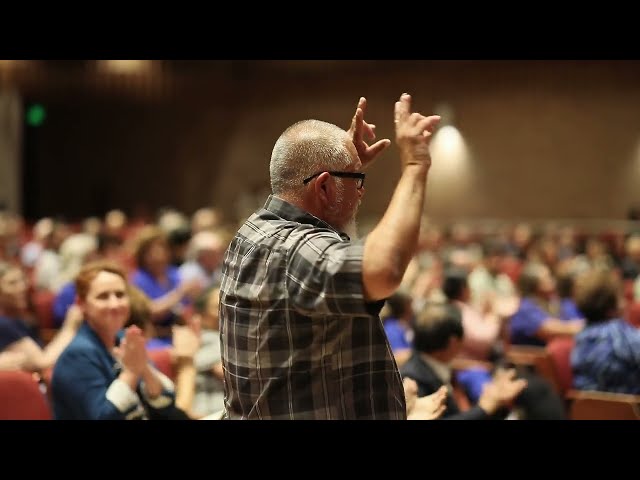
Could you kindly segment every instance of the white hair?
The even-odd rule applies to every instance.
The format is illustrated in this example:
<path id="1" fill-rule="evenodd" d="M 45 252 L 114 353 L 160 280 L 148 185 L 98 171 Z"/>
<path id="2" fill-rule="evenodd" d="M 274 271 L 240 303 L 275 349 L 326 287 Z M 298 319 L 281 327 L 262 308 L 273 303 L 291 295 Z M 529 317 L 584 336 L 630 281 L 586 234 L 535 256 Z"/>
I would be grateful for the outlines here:
<path id="1" fill-rule="evenodd" d="M 78 233 L 68 236 L 62 243 L 59 250 L 60 260 L 60 272 L 53 282 L 52 290 L 57 291 L 61 288 L 68 282 L 74 279 L 77 274 L 80 270 L 88 255 L 96 251 L 98 246 L 97 240 L 95 236 L 87 233 Z"/>
<path id="2" fill-rule="evenodd" d="M 277 141 L 273 149 L 270 165 L 270 175 L 272 192 L 277 195 L 282 193 L 295 194 L 302 190 L 304 179 L 323 170 L 340 170 L 349 166 L 353 161 L 347 146 L 352 140 L 346 131 L 335 125 L 317 120 L 303 120 L 286 129 Z"/>
<path id="3" fill-rule="evenodd" d="M 211 250 L 224 250 L 224 245 L 222 239 L 218 233 L 207 231 L 202 231 L 195 234 L 191 239 L 187 255 L 187 259 L 195 260 L 202 251 Z"/>

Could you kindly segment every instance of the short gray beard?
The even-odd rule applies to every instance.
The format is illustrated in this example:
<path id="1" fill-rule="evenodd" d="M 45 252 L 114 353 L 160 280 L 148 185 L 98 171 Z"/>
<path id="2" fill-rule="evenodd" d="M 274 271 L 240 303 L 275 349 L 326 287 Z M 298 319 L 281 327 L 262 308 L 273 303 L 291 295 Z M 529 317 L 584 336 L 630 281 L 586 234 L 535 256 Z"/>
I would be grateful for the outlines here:
<path id="1" fill-rule="evenodd" d="M 357 231 L 357 223 L 356 219 L 357 213 L 357 208 L 348 222 L 344 225 L 340 226 L 339 230 L 342 232 L 347 234 L 352 241 L 357 240 L 358 236 Z M 337 210 L 340 211 L 342 208 L 344 201 L 343 195 L 344 195 L 344 184 L 338 184 L 338 197 L 336 202 L 337 206 Z"/>
<path id="2" fill-rule="evenodd" d="M 353 242 L 354 241 L 358 239 L 357 228 L 357 224 L 356 217 L 355 214 L 343 228 L 343 232 L 347 234 Z"/>

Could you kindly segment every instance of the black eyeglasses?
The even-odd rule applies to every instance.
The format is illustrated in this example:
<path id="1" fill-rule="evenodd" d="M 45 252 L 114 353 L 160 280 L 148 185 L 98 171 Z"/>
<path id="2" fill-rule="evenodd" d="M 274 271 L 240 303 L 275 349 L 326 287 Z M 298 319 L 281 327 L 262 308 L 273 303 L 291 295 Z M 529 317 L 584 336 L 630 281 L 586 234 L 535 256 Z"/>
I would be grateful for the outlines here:
<path id="1" fill-rule="evenodd" d="M 328 173 L 333 176 L 347 178 L 353 178 L 357 179 L 356 185 L 357 189 L 363 188 L 364 184 L 365 177 L 365 173 L 355 172 L 328 171 Z M 305 185 L 318 176 L 325 172 L 321 171 L 303 180 L 303 184 Z"/>

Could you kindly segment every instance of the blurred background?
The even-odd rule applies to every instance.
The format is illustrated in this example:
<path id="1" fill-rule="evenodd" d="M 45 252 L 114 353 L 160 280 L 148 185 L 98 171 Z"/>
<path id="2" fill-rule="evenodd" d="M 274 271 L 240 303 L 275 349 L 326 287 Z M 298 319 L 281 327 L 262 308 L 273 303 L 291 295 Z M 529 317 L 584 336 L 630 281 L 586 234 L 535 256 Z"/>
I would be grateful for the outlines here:
<path id="1" fill-rule="evenodd" d="M 165 205 L 190 213 L 205 205 L 216 205 L 233 221 L 242 219 L 257 203 L 261 203 L 269 189 L 268 166 L 273 143 L 287 126 L 301 119 L 316 118 L 347 127 L 360 95 L 369 99 L 368 120 L 376 124 L 379 138 L 393 138 L 393 104 L 404 90 L 413 95 L 415 110 L 445 116 L 434 146 L 434 162 L 427 199 L 429 216 L 438 221 L 493 219 L 535 221 L 566 218 L 584 222 L 625 220 L 632 205 L 640 200 L 636 187 L 640 176 L 640 61 L 399 61 L 377 60 L 355 61 L 108 60 L 38 61 L 2 60 L 0 68 L 0 203 L 31 221 L 46 216 L 63 215 L 71 221 L 119 208 L 130 214 L 151 214 Z M 397 155 L 392 146 L 368 173 L 366 199 L 361 210 L 362 216 L 376 218 L 383 212 L 399 174 Z"/>
<path id="2" fill-rule="evenodd" d="M 460 310 L 464 327 L 463 350 L 449 366 L 457 374 L 479 373 L 457 391 L 450 385 L 460 410 L 470 409 L 498 365 L 512 364 L 533 384 L 535 377 L 559 407 L 557 412 L 514 411 L 511 418 L 640 419 L 640 332 L 640 104 L 640 61 L 445 60 L 276 60 L 0 60 L 0 322 L 0 410 L 0 418 L 52 418 L 52 367 L 84 320 L 74 307 L 76 276 L 84 264 L 97 258 L 117 261 L 157 315 L 144 323 L 150 359 L 180 386 L 176 404 L 192 418 L 203 418 L 220 410 L 223 389 L 218 335 L 218 294 L 224 253 L 238 227 L 269 195 L 269 162 L 274 143 L 289 125 L 311 117 L 348 128 L 360 96 L 368 98 L 366 121 L 376 124 L 378 138 L 394 138 L 393 105 L 404 91 L 412 94 L 414 111 L 443 116 L 431 144 L 433 163 L 429 176 L 425 212 L 417 248 L 398 292 L 386 303 L 382 318 L 398 366 L 413 354 L 413 318 L 430 302 L 450 303 Z M 368 171 L 358 233 L 365 234 L 384 213 L 401 172 L 396 148 L 393 144 Z M 192 378 L 191 363 L 202 350 L 213 359 Z M 41 348 L 18 350 L 28 334 Z"/>

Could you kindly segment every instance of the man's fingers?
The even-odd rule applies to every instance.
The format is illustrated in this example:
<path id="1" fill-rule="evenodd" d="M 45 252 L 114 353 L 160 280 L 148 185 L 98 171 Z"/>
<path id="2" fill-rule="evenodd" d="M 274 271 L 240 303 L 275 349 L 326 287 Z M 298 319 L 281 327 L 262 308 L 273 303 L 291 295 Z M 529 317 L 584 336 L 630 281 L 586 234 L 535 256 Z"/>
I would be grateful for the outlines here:
<path id="1" fill-rule="evenodd" d="M 389 139 L 383 139 L 370 146 L 367 150 L 367 154 L 368 153 L 370 157 L 374 157 L 380 153 L 385 149 L 390 146 L 391 142 Z"/>
<path id="2" fill-rule="evenodd" d="M 416 124 L 416 128 L 423 132 L 426 135 L 432 133 L 435 129 L 441 118 L 440 116 L 435 115 L 433 116 L 425 117 L 419 120 Z"/>
<path id="3" fill-rule="evenodd" d="M 349 132 L 353 134 L 356 130 L 357 128 L 357 124 L 358 110 L 362 111 L 361 112 L 360 118 L 364 118 L 364 111 L 366 107 L 366 100 L 364 97 L 360 97 L 356 111 L 352 119 L 351 126 L 350 124 Z"/>
<path id="4" fill-rule="evenodd" d="M 375 130 L 376 126 L 375 125 L 364 122 L 363 125 L 365 132 L 367 138 L 372 141 L 376 139 Z"/>
<path id="5" fill-rule="evenodd" d="M 363 125 L 365 124 L 364 120 L 364 113 L 362 109 L 358 107 L 355 114 L 354 119 L 353 142 L 357 145 L 363 141 Z"/>
<path id="6" fill-rule="evenodd" d="M 397 123 L 405 120 L 410 113 L 411 103 L 411 96 L 405 93 L 401 95 L 401 96 L 399 101 L 395 103 L 394 120 Z"/>

